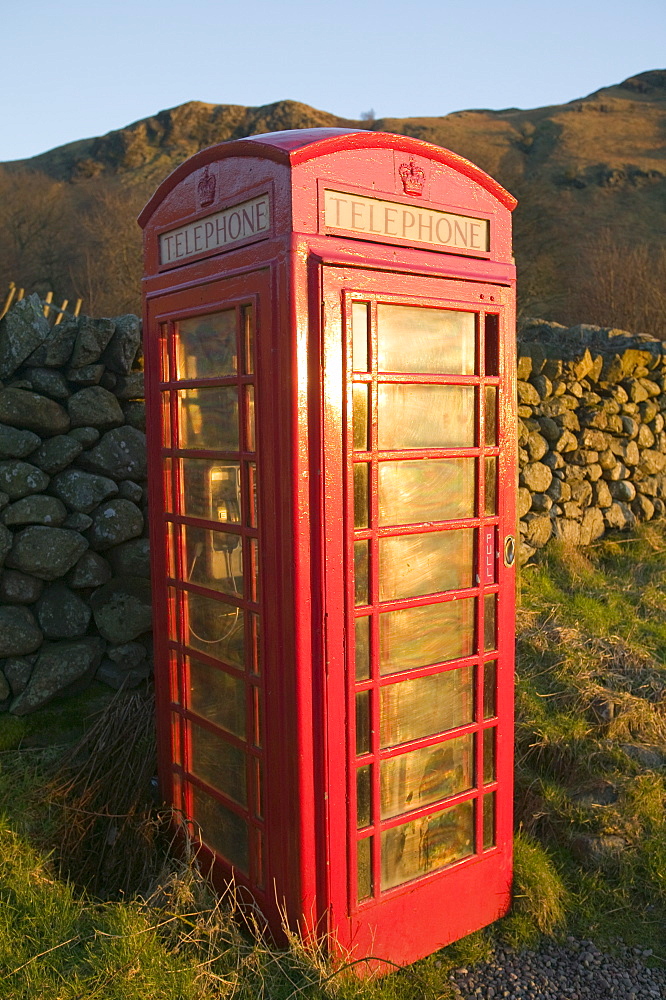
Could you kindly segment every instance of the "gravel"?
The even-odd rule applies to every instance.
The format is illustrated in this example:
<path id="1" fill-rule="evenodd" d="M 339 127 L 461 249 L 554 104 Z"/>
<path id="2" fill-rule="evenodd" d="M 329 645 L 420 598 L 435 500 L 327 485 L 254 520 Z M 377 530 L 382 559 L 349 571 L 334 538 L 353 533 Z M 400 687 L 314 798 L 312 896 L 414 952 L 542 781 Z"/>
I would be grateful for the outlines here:
<path id="1" fill-rule="evenodd" d="M 619 945 L 615 956 L 602 952 L 591 942 L 569 937 L 564 945 L 547 944 L 534 951 L 517 952 L 507 948 L 497 947 L 492 960 L 469 969 L 455 969 L 451 976 L 458 997 L 464 1000 L 556 1000 L 664 1000 L 666 996 L 666 968 L 649 968 L 645 963 L 652 954 L 651 950 Z"/>

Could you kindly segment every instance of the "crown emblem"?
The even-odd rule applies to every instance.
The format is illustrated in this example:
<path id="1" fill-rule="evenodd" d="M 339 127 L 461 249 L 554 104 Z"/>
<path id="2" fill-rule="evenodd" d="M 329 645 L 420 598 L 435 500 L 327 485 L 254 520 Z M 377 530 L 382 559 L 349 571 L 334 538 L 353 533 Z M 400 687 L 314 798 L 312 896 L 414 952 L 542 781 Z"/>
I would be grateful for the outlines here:
<path id="1" fill-rule="evenodd" d="M 213 203 L 215 197 L 216 181 L 215 177 L 210 175 L 208 165 L 207 165 L 201 178 L 198 184 L 198 193 L 201 207 L 205 207 Z"/>
<path id="2" fill-rule="evenodd" d="M 416 165 L 412 159 L 409 163 L 403 163 L 399 168 L 399 173 L 401 177 L 405 194 L 420 196 L 422 193 L 426 177 L 424 170 Z"/>

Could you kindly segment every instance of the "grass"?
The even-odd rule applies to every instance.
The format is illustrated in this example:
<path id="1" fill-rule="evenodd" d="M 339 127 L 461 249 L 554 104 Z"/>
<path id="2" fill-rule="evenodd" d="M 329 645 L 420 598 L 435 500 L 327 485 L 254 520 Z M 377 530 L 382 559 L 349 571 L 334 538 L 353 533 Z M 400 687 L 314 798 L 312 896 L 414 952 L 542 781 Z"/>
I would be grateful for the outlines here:
<path id="1" fill-rule="evenodd" d="M 278 950 L 239 919 L 232 890 L 222 901 L 213 896 L 194 859 L 174 860 L 153 822 L 151 848 L 133 869 L 133 886 L 116 882 L 115 898 L 102 898 L 98 865 L 87 878 L 95 892 L 80 890 L 85 866 L 104 853 L 110 813 L 130 816 L 119 848 L 126 853 L 149 813 L 126 785 L 105 805 L 98 776 L 113 772 L 113 760 L 104 761 L 101 747 L 114 744 L 89 717 L 106 704 L 112 732 L 132 730 L 128 703 L 111 704 L 99 687 L 33 716 L 0 719 L 0 1000 L 121 998 L 125 1000 L 405 1000 L 450 998 L 449 970 L 487 960 L 497 939 L 516 947 L 535 946 L 542 937 L 574 934 L 610 948 L 618 941 L 654 950 L 655 961 L 666 961 L 663 937 L 666 915 L 666 695 L 666 523 L 645 524 L 632 539 L 610 537 L 584 551 L 554 545 L 524 572 L 518 619 L 515 872 L 513 909 L 503 921 L 389 977 L 362 982 L 292 936 L 288 949 Z M 80 826 L 88 854 L 68 845 L 69 868 L 58 861 L 57 848 L 63 848 L 63 817 L 69 826 L 77 808 L 96 817 Z M 145 707 L 135 715 L 134 741 L 146 760 Z M 89 764 L 72 770 L 77 753 Z M 135 782 L 145 784 L 144 769 L 138 768 Z M 77 752 L 70 749 L 86 730 Z"/>

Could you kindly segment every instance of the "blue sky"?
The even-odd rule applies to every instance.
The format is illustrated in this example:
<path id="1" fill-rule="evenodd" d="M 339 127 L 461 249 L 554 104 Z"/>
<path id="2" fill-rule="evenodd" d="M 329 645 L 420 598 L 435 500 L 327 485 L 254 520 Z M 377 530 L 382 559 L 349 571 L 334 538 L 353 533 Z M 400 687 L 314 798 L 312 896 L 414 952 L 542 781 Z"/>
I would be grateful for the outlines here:
<path id="1" fill-rule="evenodd" d="M 534 107 L 570 101 L 639 72 L 666 66 L 666 3 L 662 0 L 563 0 L 557 3 L 523 0 L 460 2 L 445 0 L 283 0 L 214 0 L 117 0 L 112 4 L 93 0 L 0 0 L 2 27 L 0 102 L 3 126 L 0 138 L 0 161 L 23 158 L 80 138 L 100 134 L 190 100 L 227 104 L 260 105 L 287 98 L 354 119 L 373 107 L 378 117 L 433 116 L 470 108 Z"/>

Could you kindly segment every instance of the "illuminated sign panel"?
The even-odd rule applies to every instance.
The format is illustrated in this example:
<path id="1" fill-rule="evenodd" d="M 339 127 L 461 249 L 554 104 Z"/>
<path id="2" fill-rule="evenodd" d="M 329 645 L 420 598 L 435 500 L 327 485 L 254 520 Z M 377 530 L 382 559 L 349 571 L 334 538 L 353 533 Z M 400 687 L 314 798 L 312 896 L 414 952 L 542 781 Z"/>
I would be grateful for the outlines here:
<path id="1" fill-rule="evenodd" d="M 486 219 L 445 212 L 416 205 L 409 205 L 326 189 L 324 193 L 324 224 L 327 228 L 344 231 L 380 241 L 384 238 L 405 240 L 411 243 L 433 245 L 448 249 L 485 253 L 489 251 L 490 223 Z"/>
<path id="2" fill-rule="evenodd" d="M 269 231 L 271 222 L 270 215 L 270 203 L 268 193 L 159 235 L 160 261 L 162 265 L 178 262 L 212 250 L 221 249 L 260 237 Z"/>

